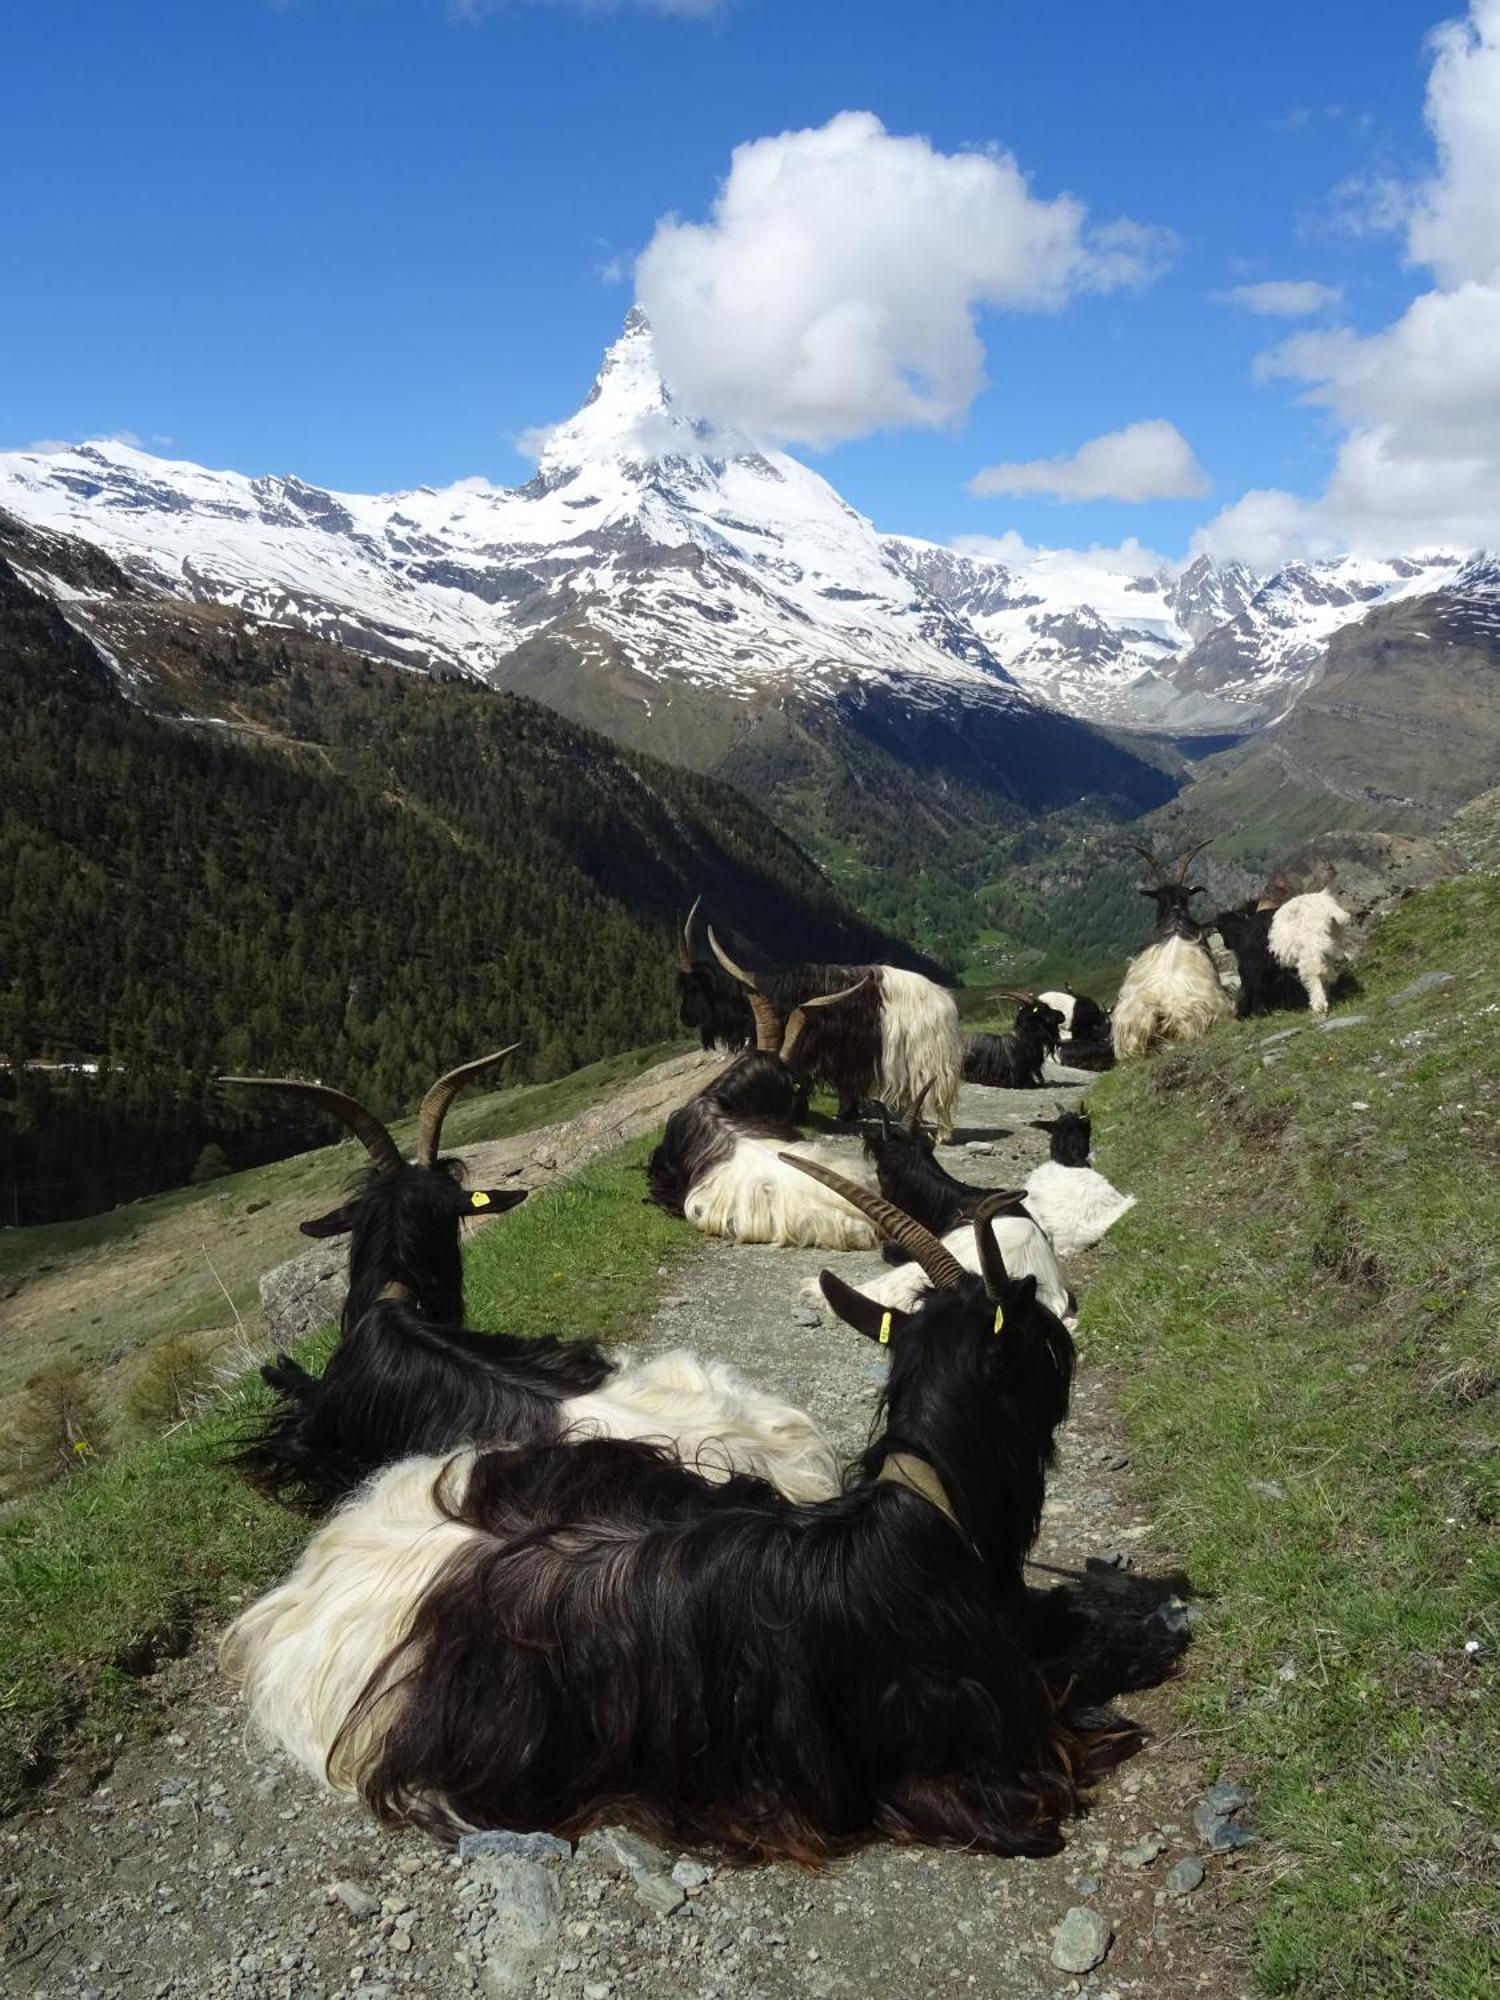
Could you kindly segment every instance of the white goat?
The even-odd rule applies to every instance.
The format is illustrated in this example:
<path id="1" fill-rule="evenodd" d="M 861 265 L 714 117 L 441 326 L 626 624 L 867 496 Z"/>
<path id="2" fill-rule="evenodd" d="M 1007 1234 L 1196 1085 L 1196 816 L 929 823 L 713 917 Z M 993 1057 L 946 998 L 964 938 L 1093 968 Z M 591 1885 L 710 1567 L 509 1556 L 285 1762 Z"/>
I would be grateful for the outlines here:
<path id="1" fill-rule="evenodd" d="M 1307 990 L 1312 1013 L 1324 1017 L 1329 1011 L 1328 987 L 1347 952 L 1342 934 L 1350 916 L 1325 889 L 1293 896 L 1275 910 L 1270 926 L 1269 939 L 1271 953 L 1278 963 L 1295 973 Z"/>

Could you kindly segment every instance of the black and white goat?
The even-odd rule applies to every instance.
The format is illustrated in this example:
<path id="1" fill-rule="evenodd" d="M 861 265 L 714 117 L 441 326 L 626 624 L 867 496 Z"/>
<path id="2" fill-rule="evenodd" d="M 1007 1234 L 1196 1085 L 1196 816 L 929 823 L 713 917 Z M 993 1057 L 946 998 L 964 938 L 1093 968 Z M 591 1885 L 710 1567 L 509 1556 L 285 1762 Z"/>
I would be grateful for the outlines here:
<path id="1" fill-rule="evenodd" d="M 1043 992 L 1037 998 L 1062 1016 L 1062 1039 L 1090 1042 L 1107 1033 L 1109 1024 L 1106 1012 L 1094 999 L 1071 988 Z"/>
<path id="2" fill-rule="evenodd" d="M 1019 1001 L 1013 1029 L 1001 1034 L 975 1033 L 966 1038 L 961 1072 L 965 1081 L 997 1088 L 1032 1089 L 1042 1088 L 1044 1060 L 1059 1046 L 1060 1033 L 1056 1011 L 1029 996 L 1009 995 Z"/>
<path id="3" fill-rule="evenodd" d="M 889 1202 L 939 1237 L 971 1220 L 981 1206 L 995 1201 L 997 1190 L 959 1181 L 938 1161 L 934 1139 L 921 1122 L 922 1097 L 905 1120 L 895 1120 L 883 1103 L 871 1107 L 877 1116 L 863 1126 L 864 1152 L 875 1168 L 880 1193 Z M 892 1246 L 887 1246 L 887 1258 L 894 1261 Z"/>
<path id="4" fill-rule="evenodd" d="M 1270 951 L 1275 961 L 1295 975 L 1307 992 L 1312 1013 L 1325 1017 L 1329 1010 L 1329 988 L 1347 954 L 1343 933 L 1351 917 L 1329 892 L 1320 890 L 1293 895 L 1274 909 L 1269 930 Z"/>
<path id="5" fill-rule="evenodd" d="M 674 1847 L 707 1846 L 732 1857 L 817 1862 L 877 1836 L 1007 1855 L 1053 1853 L 1094 1777 L 1138 1746 L 1139 1733 L 1116 1714 L 1080 1709 L 1076 1662 L 1039 1663 L 1031 1652 L 1021 1563 L 1037 1531 L 1056 1429 L 1067 1411 L 1074 1353 L 1065 1327 L 1007 1266 L 983 1217 L 976 1222 L 978 1277 L 867 1189 L 811 1168 L 925 1263 L 933 1290 L 915 1316 L 875 1309 L 828 1273 L 822 1282 L 838 1315 L 890 1351 L 879 1429 L 835 1498 L 799 1506 L 750 1477 L 712 1487 L 652 1446 L 601 1439 L 566 1450 L 528 1445 L 398 1466 L 318 1532 L 290 1579 L 240 1616 L 225 1639 L 224 1665 L 242 1683 L 253 1725 L 333 1789 L 358 1794 L 382 1820 L 417 1824 L 448 1840 L 477 1825 L 548 1829 L 567 1836 L 620 1820 Z"/>
<path id="6" fill-rule="evenodd" d="M 1152 941 L 1130 961 L 1112 1016 L 1112 1038 L 1115 1055 L 1122 1059 L 1143 1055 L 1161 1041 L 1185 1042 L 1199 1039 L 1232 1010 L 1203 937 L 1203 929 L 1190 914 L 1191 901 L 1202 889 L 1187 882 L 1188 867 L 1207 841 L 1188 851 L 1172 880 L 1150 847 L 1136 847 L 1154 871 L 1155 885 L 1138 891 L 1157 903 L 1157 923 Z"/>
<path id="7" fill-rule="evenodd" d="M 858 1003 L 863 982 L 842 992 L 815 996 L 793 1009 L 784 1026 L 772 1003 L 756 989 L 747 996 L 756 1021 L 759 1049 L 739 1057 L 672 1115 L 646 1166 L 649 1199 L 670 1214 L 679 1215 L 706 1234 L 745 1243 L 837 1250 L 870 1249 L 876 1240 L 868 1220 L 844 1200 L 784 1164 L 789 1150 L 808 1160 L 828 1157 L 824 1148 L 803 1140 L 796 1124 L 798 1085 L 791 1064 L 809 1024 L 835 1009 Z"/>
<path id="8" fill-rule="evenodd" d="M 703 1050 L 733 1053 L 756 1046 L 755 1022 L 742 984 L 712 959 L 694 955 L 694 924 L 703 899 L 696 898 L 679 935 L 677 980 L 680 1000 L 679 1016 L 683 1026 L 698 1033 Z"/>
<path id="9" fill-rule="evenodd" d="M 1059 1107 L 1056 1118 L 1032 1120 L 1032 1126 L 1049 1136 L 1049 1159 L 1030 1170 L 1023 1193 L 1026 1212 L 1045 1230 L 1058 1256 L 1065 1259 L 1091 1248 L 1125 1214 L 1136 1205 L 1136 1197 L 1122 1194 L 1092 1166 L 1091 1121 L 1085 1114 Z"/>
<path id="10" fill-rule="evenodd" d="M 424 1097 L 415 1160 L 407 1163 L 383 1122 L 353 1099 L 326 1086 L 288 1079 L 225 1079 L 300 1095 L 340 1118 L 365 1146 L 372 1163 L 353 1199 L 302 1228 L 316 1236 L 350 1234 L 350 1284 L 336 1346 L 320 1378 L 283 1354 L 261 1372 L 279 1397 L 277 1407 L 237 1451 L 238 1468 L 256 1488 L 315 1510 L 331 1505 L 380 1468 L 414 1454 L 446 1451 L 471 1442 L 525 1442 L 602 1435 L 660 1439 L 712 1477 L 754 1470 L 800 1498 L 833 1491 L 837 1468 L 825 1437 L 804 1413 L 756 1389 L 730 1368 L 678 1351 L 644 1362 L 614 1362 L 592 1341 L 475 1332 L 465 1327 L 460 1238 L 464 1218 L 497 1213 L 525 1199 L 524 1189 L 465 1190 L 458 1161 L 440 1157 L 441 1125 L 461 1084 L 500 1058 L 488 1057 L 448 1073 Z"/>
<path id="11" fill-rule="evenodd" d="M 1269 941 L 1274 909 L 1258 907 L 1253 899 L 1236 908 L 1219 911 L 1213 925 L 1235 959 L 1240 981 L 1235 1010 L 1238 1018 L 1245 1019 L 1276 1012 L 1305 1010 L 1310 1002 L 1307 989 L 1295 972 L 1276 961 Z"/>
<path id="12" fill-rule="evenodd" d="M 950 1138 L 963 1058 L 955 996 L 922 975 L 891 966 L 804 965 L 752 975 L 727 955 L 710 925 L 708 940 L 718 964 L 749 994 L 757 991 L 785 1018 L 812 999 L 853 988 L 858 996 L 835 1014 L 818 1015 L 809 1020 L 792 1065 L 800 1079 L 825 1083 L 838 1093 L 840 1118 L 856 1121 L 862 1102 L 877 1097 L 904 1116 L 930 1079 L 930 1110 L 941 1136 Z"/>

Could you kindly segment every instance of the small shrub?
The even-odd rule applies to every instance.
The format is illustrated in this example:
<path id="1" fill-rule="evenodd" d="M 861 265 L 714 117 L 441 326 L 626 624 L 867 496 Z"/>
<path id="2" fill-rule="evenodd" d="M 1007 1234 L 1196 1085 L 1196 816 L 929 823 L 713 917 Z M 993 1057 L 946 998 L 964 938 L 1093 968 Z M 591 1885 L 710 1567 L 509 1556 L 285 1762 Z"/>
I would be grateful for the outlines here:
<path id="1" fill-rule="evenodd" d="M 189 1178 L 190 1185 L 199 1186 L 228 1175 L 234 1170 L 222 1147 L 214 1142 L 208 1142 L 201 1150 Z"/>
<path id="2" fill-rule="evenodd" d="M 124 1403 L 131 1420 L 142 1429 L 160 1430 L 200 1412 L 206 1396 L 217 1378 L 211 1345 L 203 1337 L 183 1334 L 166 1336 L 151 1345 L 128 1390 Z"/>
<path id="3" fill-rule="evenodd" d="M 0 1497 L 9 1498 L 38 1490 L 87 1466 L 106 1451 L 101 1407 L 91 1376 L 79 1362 L 64 1360 L 51 1363 L 29 1379 L 13 1403 L 0 1434 Z"/>

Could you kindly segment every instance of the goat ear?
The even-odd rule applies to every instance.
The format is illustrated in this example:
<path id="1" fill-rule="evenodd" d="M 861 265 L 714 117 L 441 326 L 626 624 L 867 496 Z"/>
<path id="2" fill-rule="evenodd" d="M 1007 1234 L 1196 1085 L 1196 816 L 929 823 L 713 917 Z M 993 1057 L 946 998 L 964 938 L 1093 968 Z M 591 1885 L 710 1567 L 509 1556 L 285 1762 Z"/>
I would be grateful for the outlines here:
<path id="1" fill-rule="evenodd" d="M 517 1207 L 527 1199 L 530 1190 L 523 1188 L 504 1189 L 478 1189 L 464 1192 L 462 1198 L 463 1210 L 468 1214 L 486 1214 L 499 1213 Z"/>
<path id="2" fill-rule="evenodd" d="M 864 1336 L 883 1344 L 889 1340 L 891 1332 L 905 1325 L 913 1315 L 885 1307 L 849 1285 L 829 1270 L 820 1273 L 819 1284 L 825 1300 L 839 1319 Z"/>
<path id="3" fill-rule="evenodd" d="M 306 1220 L 299 1225 L 301 1233 L 313 1238 L 326 1238 L 349 1232 L 353 1225 L 353 1205 L 344 1205 L 323 1216 Z"/>

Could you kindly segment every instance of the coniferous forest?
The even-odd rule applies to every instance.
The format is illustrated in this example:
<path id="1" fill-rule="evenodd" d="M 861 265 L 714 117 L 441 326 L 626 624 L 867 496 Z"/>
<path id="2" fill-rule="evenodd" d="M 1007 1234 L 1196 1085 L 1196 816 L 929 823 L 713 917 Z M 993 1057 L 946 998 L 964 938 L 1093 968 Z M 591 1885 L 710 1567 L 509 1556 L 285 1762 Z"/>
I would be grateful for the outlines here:
<path id="1" fill-rule="evenodd" d="M 83 1214 L 330 1136 L 317 1116 L 216 1085 L 223 1071 L 315 1075 L 357 1092 L 386 1116 L 408 1108 L 440 1069 L 509 1040 L 525 1042 L 513 1074 L 539 1079 L 675 1031 L 673 920 L 701 889 L 716 916 L 763 956 L 911 957 L 840 902 L 810 859 L 735 791 L 618 748 L 527 700 L 386 667 L 306 637 L 138 593 L 100 556 L 75 583 L 114 594 L 134 622 L 128 681 L 7 562 L 0 542 L 0 725 L 7 765 L 0 845 L 0 1213 L 8 1224 Z"/>

